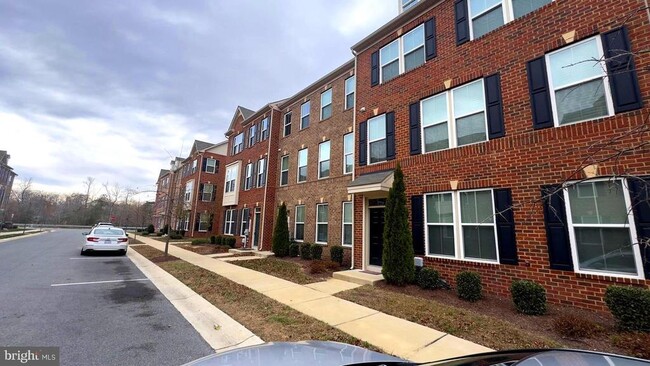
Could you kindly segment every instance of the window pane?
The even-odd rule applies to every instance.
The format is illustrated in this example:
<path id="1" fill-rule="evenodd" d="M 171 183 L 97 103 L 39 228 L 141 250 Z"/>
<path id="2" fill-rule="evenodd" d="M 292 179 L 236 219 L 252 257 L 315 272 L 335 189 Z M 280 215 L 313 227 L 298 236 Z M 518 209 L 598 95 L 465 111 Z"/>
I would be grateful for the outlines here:
<path id="1" fill-rule="evenodd" d="M 368 139 L 371 141 L 385 138 L 386 134 L 386 128 L 385 115 L 368 120 Z"/>
<path id="2" fill-rule="evenodd" d="M 324 107 L 323 106 L 322 113 L 322 119 L 326 119 L 332 116 L 332 106 L 331 104 Z"/>
<path id="3" fill-rule="evenodd" d="M 299 172 L 298 181 L 302 182 L 307 180 L 307 167 L 305 166 L 299 168 Z"/>
<path id="4" fill-rule="evenodd" d="M 423 46 L 424 42 L 424 25 L 419 26 L 403 36 L 403 49 L 405 54 L 406 54 L 415 49 L 421 46 Z"/>
<path id="5" fill-rule="evenodd" d="M 318 231 L 317 236 L 317 241 L 320 242 L 327 242 L 328 240 L 328 225 L 326 224 L 318 224 L 317 231 Z"/>
<path id="6" fill-rule="evenodd" d="M 581 269 L 598 270 L 633 274 L 637 273 L 634 254 L 631 244 L 630 236 L 628 228 L 574 228 L 578 252 L 579 265 Z"/>
<path id="7" fill-rule="evenodd" d="M 352 133 L 351 133 L 344 135 L 344 154 L 346 154 L 353 153 L 354 145 L 354 137 Z"/>
<path id="8" fill-rule="evenodd" d="M 559 124 L 565 124 L 585 120 L 593 119 L 608 115 L 608 111 L 604 87 L 603 79 L 601 78 L 585 83 L 559 90 L 555 92 Z"/>
<path id="9" fill-rule="evenodd" d="M 283 171 L 281 174 L 281 184 L 284 185 L 288 184 L 288 171 Z"/>
<path id="10" fill-rule="evenodd" d="M 597 77 L 603 75 L 603 65 L 599 62 L 600 56 L 597 45 L 597 39 L 593 38 L 583 43 L 563 49 L 560 51 L 549 55 L 551 73 L 553 85 L 556 90 L 564 86 L 573 84 L 586 79 Z"/>
<path id="11" fill-rule="evenodd" d="M 295 239 L 298 240 L 304 240 L 304 224 L 296 224 L 295 233 Z"/>
<path id="12" fill-rule="evenodd" d="M 351 154 L 345 156 L 345 173 L 349 173 L 352 172 L 354 164 L 354 160 L 352 155 Z"/>
<path id="13" fill-rule="evenodd" d="M 345 226 L 344 224 L 343 235 L 343 244 L 349 245 L 352 244 L 352 225 L 346 224 Z"/>
<path id="14" fill-rule="evenodd" d="M 447 92 L 439 95 L 429 98 L 421 102 L 422 112 L 422 125 L 427 126 L 443 122 L 448 120 L 447 101 Z"/>
<path id="15" fill-rule="evenodd" d="M 396 40 L 390 44 L 384 47 L 380 50 L 380 63 L 381 65 L 385 65 L 386 63 L 398 58 L 399 54 L 399 42 L 400 41 Z"/>
<path id="16" fill-rule="evenodd" d="M 353 76 L 345 80 L 345 93 L 348 94 L 349 94 L 355 91 L 355 86 L 356 80 L 355 76 Z"/>
<path id="17" fill-rule="evenodd" d="M 385 82 L 399 75 L 399 62 L 400 61 L 396 60 L 395 61 L 382 67 L 382 82 Z"/>
<path id="18" fill-rule="evenodd" d="M 518 18 L 527 14 L 551 2 L 553 0 L 512 0 L 514 15 L 515 18 Z"/>
<path id="19" fill-rule="evenodd" d="M 449 148 L 448 129 L 448 123 L 442 123 L 437 125 L 429 127 L 424 128 L 424 134 L 425 152 L 429 152 Z"/>
<path id="20" fill-rule="evenodd" d="M 502 6 L 499 6 L 494 9 L 478 17 L 473 19 L 472 23 L 473 27 L 473 38 L 475 39 L 503 25 L 504 23 L 502 8 Z"/>
<path id="21" fill-rule="evenodd" d="M 343 219 L 344 223 L 352 223 L 352 203 L 344 203 L 343 206 Z"/>
<path id="22" fill-rule="evenodd" d="M 370 163 L 373 163 L 382 161 L 386 160 L 387 155 L 386 154 L 386 141 L 384 140 L 380 140 L 382 141 L 378 141 L 371 143 L 370 144 Z"/>
<path id="23" fill-rule="evenodd" d="M 454 256 L 455 252 L 454 235 L 453 226 L 448 226 L 428 225 L 428 236 L 429 254 Z"/>
<path id="24" fill-rule="evenodd" d="M 304 116 L 309 115 L 310 111 L 310 102 L 307 102 L 301 105 L 301 116 Z"/>
<path id="25" fill-rule="evenodd" d="M 319 167 L 319 177 L 322 178 L 329 177 L 330 173 L 330 161 L 328 160 L 326 161 L 320 162 Z"/>
<path id="26" fill-rule="evenodd" d="M 493 226 L 463 226 L 463 235 L 464 251 L 465 257 L 470 258 L 493 260 L 497 260 L 496 251 L 495 234 Z"/>
<path id="27" fill-rule="evenodd" d="M 309 115 L 302 117 L 301 122 L 301 129 L 307 128 L 309 125 Z"/>
<path id="28" fill-rule="evenodd" d="M 296 209 L 296 222 L 304 222 L 305 217 L 304 216 L 304 206 L 297 206 Z"/>
<path id="29" fill-rule="evenodd" d="M 591 182 L 581 183 L 568 188 L 572 219 L 574 224 L 626 224 L 628 220 L 628 216 L 621 181 L 610 182 L 603 181 L 601 182 Z"/>
<path id="30" fill-rule="evenodd" d="M 426 205 L 427 223 L 453 223 L 453 215 L 452 196 L 450 192 L 446 194 L 426 195 Z"/>
<path id="31" fill-rule="evenodd" d="M 484 112 L 458 119 L 456 121 L 457 145 L 459 146 L 486 140 L 485 121 Z"/>
<path id="32" fill-rule="evenodd" d="M 471 192 L 460 192 L 461 208 L 461 223 L 494 223 L 492 203 L 492 195 L 491 191 L 473 191 Z"/>
<path id="33" fill-rule="evenodd" d="M 281 162 L 281 170 L 286 170 L 290 167 L 288 167 L 289 161 L 289 157 L 287 156 L 283 156 Z"/>
<path id="34" fill-rule="evenodd" d="M 501 0 L 470 0 L 470 7 L 471 15 L 474 16 L 484 11 L 489 8 L 498 4 L 501 3 Z"/>
<path id="35" fill-rule="evenodd" d="M 331 103 L 332 101 L 332 90 L 330 89 L 321 94 L 321 106 L 327 105 Z"/>
<path id="36" fill-rule="evenodd" d="M 324 160 L 329 160 L 330 156 L 330 142 L 328 142 L 330 141 L 324 142 L 319 145 L 319 160 L 323 161 Z"/>
<path id="37" fill-rule="evenodd" d="M 454 108 L 454 114 L 456 117 L 460 117 L 476 113 L 485 109 L 483 84 L 481 80 L 468 84 L 452 90 L 454 102 L 453 104 Z"/>
<path id="38" fill-rule="evenodd" d="M 404 56 L 404 64 L 405 72 L 409 71 L 425 63 L 424 47 L 423 46 L 418 49 Z"/>
<path id="39" fill-rule="evenodd" d="M 328 206 L 326 205 L 319 205 L 318 208 L 317 217 L 317 221 L 320 222 L 327 222 L 328 220 Z"/>
<path id="40" fill-rule="evenodd" d="M 300 150 L 298 156 L 298 162 L 299 166 L 303 166 L 307 165 L 307 150 Z"/>
<path id="41" fill-rule="evenodd" d="M 350 108 L 353 107 L 354 103 L 354 93 L 352 93 L 347 95 L 346 96 L 346 108 Z"/>

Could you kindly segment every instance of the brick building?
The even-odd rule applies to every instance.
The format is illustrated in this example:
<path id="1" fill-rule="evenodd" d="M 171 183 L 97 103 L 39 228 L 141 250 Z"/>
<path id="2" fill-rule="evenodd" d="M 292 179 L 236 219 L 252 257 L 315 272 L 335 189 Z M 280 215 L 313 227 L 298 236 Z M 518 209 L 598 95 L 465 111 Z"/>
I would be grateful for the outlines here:
<path id="1" fill-rule="evenodd" d="M 10 155 L 5 150 L 0 150 L 0 223 L 11 218 L 5 218 L 5 212 L 11 193 L 14 177 L 17 175 L 9 165 Z"/>
<path id="2" fill-rule="evenodd" d="M 648 68 L 648 57 L 633 57 L 630 52 L 650 49 L 650 30 L 643 0 L 604 1 L 566 0 L 527 1 L 507 0 L 489 2 L 468 0 L 409 1 L 407 10 L 352 47 L 356 60 L 357 95 L 355 125 L 357 160 L 349 192 L 354 194 L 354 268 L 381 270 L 383 207 L 397 162 L 405 175 L 415 253 L 426 265 L 440 270 L 443 278 L 451 283 L 461 269 L 480 272 L 486 292 L 507 296 L 512 279 L 531 279 L 543 284 L 551 301 L 603 311 L 603 290 L 610 284 L 648 285 L 650 251 L 636 244 L 650 236 L 650 208 L 645 175 L 650 174 L 650 154 L 646 148 L 636 148 L 649 139 L 647 125 L 650 79 L 639 71 Z"/>
<path id="3" fill-rule="evenodd" d="M 236 237 L 238 247 L 242 247 L 244 235 L 247 239 L 246 247 L 261 250 L 270 250 L 276 206 L 275 201 L 275 190 L 277 183 L 277 170 L 278 130 L 281 126 L 278 102 L 268 104 L 256 112 L 242 107 L 237 107 L 226 135 L 228 139 L 228 157 L 225 169 L 222 206 L 223 206 L 220 234 Z"/>
<path id="4" fill-rule="evenodd" d="M 354 163 L 354 147 L 353 118 L 355 85 L 354 60 L 351 60 L 288 99 L 280 105 L 282 119 L 276 131 L 279 135 L 279 149 L 275 156 L 278 173 L 276 195 L 276 201 L 279 206 L 283 202 L 287 205 L 290 236 L 299 242 L 310 242 L 325 245 L 341 245 L 352 248 L 352 222 L 353 210 L 351 196 L 347 192 L 347 186 L 351 179 Z M 329 257 L 329 250 L 323 250 L 324 257 Z"/>
<path id="5" fill-rule="evenodd" d="M 167 211 L 167 204 L 171 186 L 171 177 L 170 170 L 166 169 L 161 169 L 156 184 L 157 187 L 156 192 L 156 196 L 152 211 L 152 222 L 156 231 L 162 230 L 165 224 L 166 224 L 165 219 Z"/>

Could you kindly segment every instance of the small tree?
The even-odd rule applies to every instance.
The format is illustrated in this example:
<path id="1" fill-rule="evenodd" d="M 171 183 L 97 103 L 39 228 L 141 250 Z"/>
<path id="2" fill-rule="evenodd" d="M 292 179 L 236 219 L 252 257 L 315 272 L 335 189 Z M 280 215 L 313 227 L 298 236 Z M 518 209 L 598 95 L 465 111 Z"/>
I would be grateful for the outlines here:
<path id="1" fill-rule="evenodd" d="M 394 181 L 389 193 L 385 209 L 385 223 L 383 235 L 383 254 L 382 273 L 386 281 L 389 283 L 401 286 L 413 282 L 415 274 L 414 257 L 414 253 L 411 234 L 409 226 L 407 204 L 406 191 L 403 174 L 399 163 L 394 173 Z"/>
<path id="2" fill-rule="evenodd" d="M 272 241 L 272 250 L 277 257 L 286 257 L 289 253 L 289 249 L 290 241 L 288 228 L 287 213 L 286 205 L 283 203 L 279 208 L 278 214 L 274 229 Z"/>

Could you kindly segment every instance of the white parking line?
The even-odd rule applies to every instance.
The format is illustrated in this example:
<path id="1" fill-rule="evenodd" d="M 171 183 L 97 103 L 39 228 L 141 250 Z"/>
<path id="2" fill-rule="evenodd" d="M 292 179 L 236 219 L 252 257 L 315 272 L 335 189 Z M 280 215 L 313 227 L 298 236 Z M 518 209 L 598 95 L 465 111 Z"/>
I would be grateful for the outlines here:
<path id="1" fill-rule="evenodd" d="M 149 279 L 147 278 L 142 278 L 140 279 L 116 280 L 99 281 L 89 282 L 67 283 L 56 284 L 52 284 L 51 287 L 65 286 L 80 285 L 93 284 L 114 283 L 128 282 L 137 281 L 149 281 Z"/>
<path id="2" fill-rule="evenodd" d="M 83 258 L 75 257 L 71 257 L 70 260 L 95 260 L 100 259 L 104 260 L 109 259 L 113 260 L 114 259 L 128 259 L 125 257 L 93 257 Z"/>

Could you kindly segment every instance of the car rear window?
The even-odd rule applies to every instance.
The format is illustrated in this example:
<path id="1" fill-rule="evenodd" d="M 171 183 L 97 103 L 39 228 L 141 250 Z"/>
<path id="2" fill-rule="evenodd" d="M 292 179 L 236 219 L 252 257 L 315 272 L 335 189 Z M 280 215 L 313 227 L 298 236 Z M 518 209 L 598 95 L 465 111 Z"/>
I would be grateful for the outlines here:
<path id="1" fill-rule="evenodd" d="M 99 228 L 94 230 L 93 234 L 95 235 L 116 236 L 120 236 L 124 235 L 124 231 L 122 229 L 110 228 Z"/>

